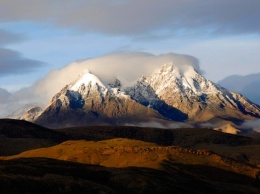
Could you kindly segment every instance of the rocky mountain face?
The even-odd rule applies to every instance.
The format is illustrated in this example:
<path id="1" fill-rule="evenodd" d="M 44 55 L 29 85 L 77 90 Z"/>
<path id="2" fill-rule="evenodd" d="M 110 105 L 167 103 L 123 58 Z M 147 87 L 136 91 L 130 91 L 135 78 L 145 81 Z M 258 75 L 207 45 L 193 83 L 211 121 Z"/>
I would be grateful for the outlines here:
<path id="1" fill-rule="evenodd" d="M 32 122 L 33 121 L 43 112 L 43 109 L 40 107 L 35 107 L 31 108 L 27 111 L 20 117 L 19 118 L 20 120 L 24 120 Z"/>
<path id="2" fill-rule="evenodd" d="M 87 125 L 120 125 L 138 120 L 143 121 L 147 119 L 155 118 L 165 120 L 194 123 L 209 122 L 217 118 L 238 123 L 243 120 L 260 117 L 260 107 L 239 94 L 231 92 L 224 88 L 206 79 L 191 66 L 184 66 L 178 67 L 171 64 L 166 64 L 149 76 L 143 76 L 138 79 L 135 85 L 125 88 L 117 78 L 111 83 L 106 83 L 94 75 L 88 72 L 84 74 L 77 80 L 66 86 L 57 94 L 53 98 L 45 110 L 35 120 L 36 123 L 51 127 L 57 127 Z"/>
<path id="3" fill-rule="evenodd" d="M 260 116 L 260 109 L 258 105 L 254 104 L 240 94 L 230 92 L 226 89 L 206 79 L 193 68 L 192 66 L 176 67 L 171 64 L 166 64 L 152 75 L 147 77 L 143 76 L 140 78 L 134 86 L 126 89 L 126 93 L 138 102 L 146 106 L 148 106 L 157 110 L 165 117 L 175 120 L 183 120 L 187 119 L 191 121 L 200 122 L 206 122 L 214 118 L 220 118 L 228 120 L 239 120 L 250 119 Z M 177 114 L 173 111 L 177 109 L 179 114 Z"/>
<path id="4" fill-rule="evenodd" d="M 76 81 L 65 87 L 57 94 L 54 97 L 43 113 L 37 118 L 36 123 L 47 126 L 55 127 L 64 126 L 94 125 L 110 124 L 112 125 L 131 121 L 131 119 L 143 119 L 151 117 L 162 118 L 162 116 L 155 110 L 145 106 L 137 102 L 123 92 L 120 91 L 120 83 L 118 79 L 113 83 L 108 84 L 104 83 L 96 76 L 90 73 L 86 73 Z"/>

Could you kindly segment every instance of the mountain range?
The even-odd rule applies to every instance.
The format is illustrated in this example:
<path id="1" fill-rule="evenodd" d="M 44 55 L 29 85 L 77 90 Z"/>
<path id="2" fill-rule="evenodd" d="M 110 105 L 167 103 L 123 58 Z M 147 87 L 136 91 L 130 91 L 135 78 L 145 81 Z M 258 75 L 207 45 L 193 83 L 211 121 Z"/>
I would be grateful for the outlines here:
<path id="1" fill-rule="evenodd" d="M 245 120 L 255 119 L 260 117 L 260 107 L 249 100 L 240 94 L 232 92 L 208 80 L 191 66 L 189 65 L 176 66 L 171 63 L 163 65 L 149 76 L 141 76 L 135 83 L 130 86 L 125 86 L 116 78 L 108 82 L 88 71 L 86 71 L 79 76 L 78 79 L 64 86 L 52 99 L 42 112 L 39 108 L 33 110 L 29 115 L 21 117 L 26 120 L 32 121 L 38 124 L 49 127 L 63 127 L 93 125 L 135 125 L 153 122 L 159 123 L 164 126 L 170 123 L 184 123 L 190 126 L 199 125 L 213 124 L 219 128 L 223 126 L 238 126 Z"/>

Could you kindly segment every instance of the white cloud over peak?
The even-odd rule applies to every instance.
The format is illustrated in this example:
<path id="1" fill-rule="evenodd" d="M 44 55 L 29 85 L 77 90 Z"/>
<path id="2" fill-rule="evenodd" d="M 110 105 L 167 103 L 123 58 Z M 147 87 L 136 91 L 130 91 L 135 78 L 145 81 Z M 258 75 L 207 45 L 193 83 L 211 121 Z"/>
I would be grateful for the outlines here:
<path id="1" fill-rule="evenodd" d="M 166 63 L 172 63 L 177 66 L 190 65 L 194 67 L 198 71 L 200 71 L 198 60 L 192 56 L 176 54 L 172 53 L 159 55 L 153 55 L 148 53 L 136 52 L 134 53 L 117 53 L 108 55 L 93 59 L 89 59 L 73 63 L 59 70 L 53 71 L 49 74 L 43 79 L 39 81 L 33 86 L 35 94 L 40 95 L 45 94 L 48 100 L 63 87 L 76 79 L 83 72 L 87 69 L 94 74 L 106 82 L 110 82 L 117 78 L 121 81 L 124 86 L 129 86 L 133 84 L 137 79 L 143 75 L 149 75 Z"/>
<path id="2" fill-rule="evenodd" d="M 21 90 L 11 95 L 8 102 L 13 104 L 17 103 L 17 105 L 24 104 L 37 101 L 46 104 L 57 93 L 68 84 L 77 79 L 80 74 L 88 69 L 91 72 L 96 75 L 104 81 L 109 82 L 117 78 L 121 81 L 124 86 L 129 86 L 135 82 L 141 75 L 149 75 L 164 64 L 171 63 L 176 66 L 183 67 L 181 66 L 188 65 L 193 66 L 197 71 L 201 71 L 199 65 L 198 60 L 194 57 L 187 55 L 176 54 L 172 53 L 157 55 L 146 53 L 137 52 L 133 53 L 116 53 L 92 59 L 89 59 L 72 63 L 65 67 L 51 72 L 43 79 L 39 80 L 30 87 Z M 4 104 L 0 98 L 0 103 Z M 8 103 L 4 103 L 8 106 Z"/>

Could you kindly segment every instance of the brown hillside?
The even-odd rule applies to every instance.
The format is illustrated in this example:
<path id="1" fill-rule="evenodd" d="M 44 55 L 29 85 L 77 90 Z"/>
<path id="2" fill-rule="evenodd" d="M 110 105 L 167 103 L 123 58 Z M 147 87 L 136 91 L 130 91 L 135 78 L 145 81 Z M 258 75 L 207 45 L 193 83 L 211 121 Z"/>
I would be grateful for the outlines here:
<path id="1" fill-rule="evenodd" d="M 158 169 L 163 169 L 162 164 L 165 162 L 189 165 L 204 165 L 218 168 L 259 179 L 260 169 L 248 164 L 239 162 L 229 158 L 218 155 L 214 153 L 203 150 L 197 150 L 172 146 L 165 147 L 150 143 L 135 140 L 123 139 L 113 139 L 109 140 L 96 142 L 90 141 L 70 141 L 64 142 L 56 146 L 27 151 L 18 155 L 0 158 L 7 160 L 21 158 L 32 158 L 39 157 L 50 158 L 81 163 L 99 165 L 109 167 L 142 167 Z"/>

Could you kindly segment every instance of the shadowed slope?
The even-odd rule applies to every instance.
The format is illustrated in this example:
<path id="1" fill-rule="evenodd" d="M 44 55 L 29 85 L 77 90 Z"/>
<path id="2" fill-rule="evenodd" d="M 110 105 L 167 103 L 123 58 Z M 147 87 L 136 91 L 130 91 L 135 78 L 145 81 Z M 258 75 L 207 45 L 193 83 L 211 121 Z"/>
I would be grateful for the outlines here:
<path id="1" fill-rule="evenodd" d="M 65 161 L 43 158 L 39 158 L 15 159 L 7 161 L 0 161 L 0 192 L 5 193 L 42 193 L 140 193 L 211 193 L 215 194 L 226 193 L 247 193 L 258 194 L 260 190 L 259 181 L 254 177 L 247 176 L 233 172 L 229 169 L 221 169 L 221 165 L 228 164 L 231 160 L 219 158 L 222 163 L 216 161 L 216 167 L 210 165 L 218 156 L 214 154 L 207 156 L 207 152 L 201 152 L 200 156 L 187 150 L 180 148 L 173 148 L 173 150 L 168 149 L 168 151 L 173 153 L 171 157 L 172 161 L 162 161 L 159 166 L 152 166 L 152 168 L 143 167 L 152 165 L 146 162 L 140 163 L 142 167 L 125 167 L 117 168 L 75 163 Z M 94 163 L 112 154 L 116 163 L 126 161 L 134 162 L 130 160 L 137 160 L 132 155 L 130 159 L 128 149 L 131 144 L 131 140 L 122 141 L 118 140 L 110 140 L 114 142 L 114 148 L 110 147 L 114 152 L 118 146 L 118 151 L 122 157 L 118 157 L 115 153 L 107 152 L 102 156 L 100 154 L 102 146 L 108 146 L 109 141 L 103 142 L 93 143 L 92 149 L 89 145 L 89 150 L 94 149 L 97 151 L 96 155 L 90 154 L 95 159 Z M 77 160 L 78 146 L 74 147 L 78 143 L 82 144 L 82 142 L 70 142 L 62 143 L 62 146 L 68 146 L 72 148 L 64 150 L 64 155 L 69 154 L 74 155 L 71 160 Z M 140 142 L 139 146 L 133 148 L 139 150 L 147 146 L 152 146 L 163 158 L 163 154 L 167 149 L 148 143 Z M 151 154 L 144 149 L 142 152 L 134 153 L 144 160 L 146 159 L 154 162 Z M 127 148 L 127 153 L 121 152 L 120 146 Z M 251 172 L 253 168 L 244 164 L 247 168 L 247 172 Z M 42 154 L 53 153 L 50 147 L 48 152 L 42 152 Z M 238 169 L 243 170 L 243 163 Z M 88 159 L 87 155 L 83 155 L 85 159 Z M 61 154 L 61 150 L 55 154 Z M 210 157 L 205 160 L 203 157 Z M 107 166 L 112 165 L 109 162 Z M 183 160 L 183 163 L 178 163 Z"/>
<path id="2" fill-rule="evenodd" d="M 14 155 L 29 150 L 39 148 L 52 146 L 67 140 L 78 140 L 83 139 L 93 141 L 100 140 L 104 140 L 116 138 L 124 138 L 133 139 L 155 143 L 159 145 L 175 145 L 189 148 L 202 149 L 213 151 L 221 155 L 229 156 L 240 161 L 247 162 L 256 165 L 260 164 L 260 138 L 248 137 L 227 134 L 209 129 L 194 128 L 184 129 L 165 129 L 147 128 L 123 126 L 115 126 L 83 127 L 59 129 L 55 130 L 42 127 L 28 122 L 16 120 L 0 120 L 0 155 Z"/>
<path id="3" fill-rule="evenodd" d="M 49 129 L 43 127 L 26 121 L 7 119 L 0 119 L 0 155 L 10 155 L 17 154 L 24 151 L 38 148 L 52 146 L 62 142 L 69 139 L 65 134 Z"/>
<path id="4" fill-rule="evenodd" d="M 223 133 L 218 131 L 214 131 L 210 129 L 200 128 L 190 128 L 168 129 L 148 128 L 125 126 L 90 126 L 86 127 L 81 127 L 69 128 L 57 129 L 58 132 L 63 132 L 70 137 L 74 139 L 97 140 L 103 140 L 117 138 L 123 138 L 134 139 L 149 142 L 155 143 L 161 145 L 177 145 L 187 147 L 192 147 L 198 144 L 203 143 L 218 144 L 222 144 L 230 146 L 235 146 L 256 144 L 260 144 L 260 140 L 256 140 L 251 137 L 242 136 Z"/>
<path id="5" fill-rule="evenodd" d="M 255 194 L 259 193 L 260 188 L 254 180 L 248 177 L 212 167 L 208 167 L 196 165 L 171 165 L 165 162 L 164 166 L 168 171 L 143 168 L 111 168 L 99 166 L 79 164 L 70 162 L 39 158 L 31 159 L 20 159 L 8 161 L 0 161 L 1 168 L 0 171 L 0 192 L 3 193 L 80 193 L 124 193 L 128 194 L 133 193 L 159 193 L 166 194 L 175 193 L 179 194 L 184 193 L 216 194 L 229 193 L 250 193 Z M 205 174 L 210 179 L 204 178 Z M 218 174 L 217 178 L 215 175 L 216 171 Z M 215 176 L 208 176 L 213 173 Z"/>

